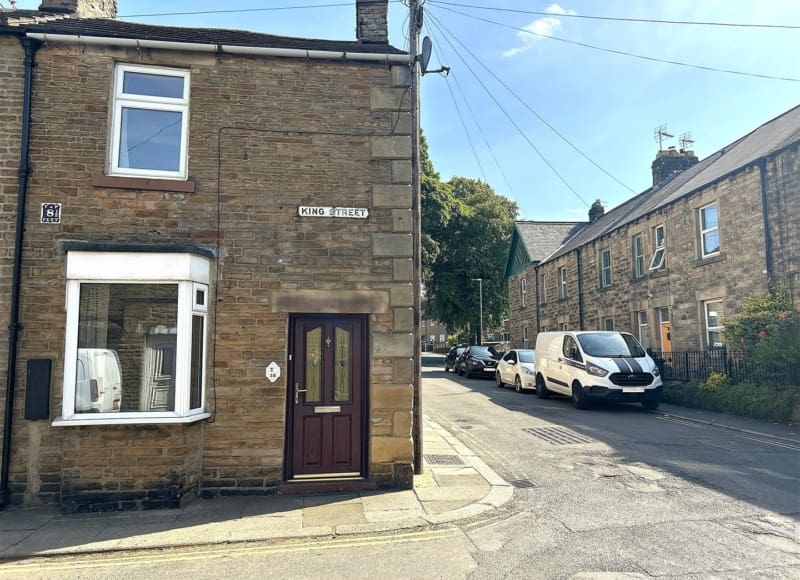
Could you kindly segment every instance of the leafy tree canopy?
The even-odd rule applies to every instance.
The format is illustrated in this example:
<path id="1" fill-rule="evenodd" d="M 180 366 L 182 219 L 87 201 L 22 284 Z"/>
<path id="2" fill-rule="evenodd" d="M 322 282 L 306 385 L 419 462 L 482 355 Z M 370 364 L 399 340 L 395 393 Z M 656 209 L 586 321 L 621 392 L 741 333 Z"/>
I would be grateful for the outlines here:
<path id="1" fill-rule="evenodd" d="M 482 279 L 484 327 L 499 324 L 507 313 L 507 286 L 504 273 L 514 222 L 518 211 L 517 204 L 496 193 L 491 186 L 480 180 L 454 176 L 448 183 L 441 181 L 427 155 L 427 145 L 423 136 L 421 145 L 422 241 L 423 280 L 426 298 L 426 316 L 437 319 L 453 330 L 469 325 L 473 329 L 478 329 L 480 314 L 480 283 L 472 279 Z"/>

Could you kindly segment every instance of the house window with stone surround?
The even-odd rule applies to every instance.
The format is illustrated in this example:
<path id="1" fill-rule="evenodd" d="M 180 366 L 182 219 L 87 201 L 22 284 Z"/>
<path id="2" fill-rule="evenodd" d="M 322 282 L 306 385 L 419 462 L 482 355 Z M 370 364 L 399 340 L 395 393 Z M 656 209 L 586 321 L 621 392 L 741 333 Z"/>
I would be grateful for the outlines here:
<path id="1" fill-rule="evenodd" d="M 174 179 L 187 179 L 187 151 L 190 75 L 189 70 L 124 64 L 118 64 L 115 73 L 113 97 L 113 112 L 112 131 L 109 149 L 109 174 L 117 176 Z"/>
<path id="2" fill-rule="evenodd" d="M 521 280 L 521 305 L 524 309 L 527 305 L 527 280 L 523 277 Z"/>
<path id="3" fill-rule="evenodd" d="M 567 274 L 566 267 L 560 267 L 558 273 L 559 271 L 559 297 L 563 300 L 567 298 Z"/>
<path id="4" fill-rule="evenodd" d="M 704 312 L 704 319 L 706 330 L 706 339 L 708 348 L 718 348 L 723 346 L 723 331 L 724 329 L 722 321 L 723 317 L 723 300 L 710 300 L 704 302 L 703 308 Z"/>
<path id="5" fill-rule="evenodd" d="M 719 254 L 720 248 L 718 213 L 718 207 L 716 203 L 713 203 L 699 209 L 700 228 L 701 256 L 703 258 Z"/>
<path id="6" fill-rule="evenodd" d="M 139 423 L 176 423 L 196 421 L 210 416 L 205 411 L 205 375 L 207 344 L 208 288 L 210 267 L 208 258 L 186 253 L 151 253 L 71 251 L 67 254 L 67 308 L 62 413 L 55 421 L 55 425 L 77 425 Z"/>
<path id="7" fill-rule="evenodd" d="M 606 288 L 611 286 L 612 282 L 611 249 L 605 249 L 600 252 L 600 284 L 601 288 Z"/>
<path id="8" fill-rule="evenodd" d="M 649 269 L 652 271 L 664 269 L 665 265 L 665 228 L 663 224 L 653 227 L 653 242 L 654 252 L 651 260 Z"/>
<path id="9" fill-rule="evenodd" d="M 642 234 L 637 234 L 632 237 L 631 243 L 633 268 L 633 278 L 637 279 L 644 277 L 644 256 L 642 240 Z"/>

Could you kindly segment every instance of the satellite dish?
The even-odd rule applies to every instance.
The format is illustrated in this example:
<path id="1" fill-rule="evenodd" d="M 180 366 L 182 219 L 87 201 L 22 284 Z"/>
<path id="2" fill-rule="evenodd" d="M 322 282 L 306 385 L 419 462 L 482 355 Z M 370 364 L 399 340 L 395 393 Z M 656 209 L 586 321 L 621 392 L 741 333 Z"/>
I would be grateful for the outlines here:
<path id="1" fill-rule="evenodd" d="M 425 36 L 422 42 L 422 46 L 420 58 L 421 70 L 422 74 L 426 73 L 429 62 L 431 56 L 432 48 L 432 43 L 429 37 Z"/>

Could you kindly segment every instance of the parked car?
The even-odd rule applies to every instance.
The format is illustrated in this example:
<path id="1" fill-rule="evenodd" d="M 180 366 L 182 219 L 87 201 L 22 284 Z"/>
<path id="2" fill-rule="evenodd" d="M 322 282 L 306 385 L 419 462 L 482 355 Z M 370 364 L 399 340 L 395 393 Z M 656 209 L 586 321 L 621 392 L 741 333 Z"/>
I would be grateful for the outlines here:
<path id="1" fill-rule="evenodd" d="M 497 369 L 495 375 L 496 383 L 498 388 L 507 385 L 514 385 L 516 391 L 521 392 L 524 390 L 535 390 L 535 351 L 531 349 L 512 349 L 503 355 L 497 365 Z"/>
<path id="2" fill-rule="evenodd" d="M 456 366 L 456 372 L 460 375 L 464 375 L 468 378 L 475 376 L 488 377 L 490 378 L 494 376 L 499 358 L 498 353 L 492 346 L 485 346 L 471 345 L 465 349 L 457 361 Z"/>
<path id="3" fill-rule="evenodd" d="M 466 346 L 453 346 L 448 352 L 445 357 L 444 366 L 444 371 L 447 372 L 451 370 L 451 369 L 456 370 L 456 363 L 461 354 L 466 350 Z"/>
<path id="4" fill-rule="evenodd" d="M 654 410 L 659 406 L 662 388 L 662 381 L 658 367 L 635 337 L 628 333 L 605 331 L 576 331 L 572 332 L 545 332 L 537 334 L 536 347 L 536 388 L 538 397 L 546 398 L 551 391 L 572 397 L 573 405 L 580 410 L 586 408 L 592 399 L 626 402 L 639 402 L 645 409 Z"/>
<path id="5" fill-rule="evenodd" d="M 104 413 L 120 411 L 122 390 L 121 367 L 119 357 L 116 351 L 102 348 L 79 348 L 77 358 L 75 412 L 80 413 Z"/>

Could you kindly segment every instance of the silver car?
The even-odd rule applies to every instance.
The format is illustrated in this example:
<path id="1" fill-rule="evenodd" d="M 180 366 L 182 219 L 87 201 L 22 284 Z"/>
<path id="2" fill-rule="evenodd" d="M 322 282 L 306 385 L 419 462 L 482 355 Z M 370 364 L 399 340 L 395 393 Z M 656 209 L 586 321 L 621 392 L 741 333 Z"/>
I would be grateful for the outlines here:
<path id="1" fill-rule="evenodd" d="M 495 375 L 497 388 L 509 385 L 514 385 L 516 391 L 521 392 L 524 390 L 535 390 L 535 351 L 531 349 L 512 349 L 503 356 L 498 363 Z"/>

